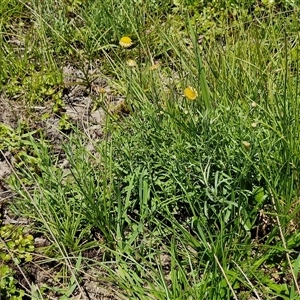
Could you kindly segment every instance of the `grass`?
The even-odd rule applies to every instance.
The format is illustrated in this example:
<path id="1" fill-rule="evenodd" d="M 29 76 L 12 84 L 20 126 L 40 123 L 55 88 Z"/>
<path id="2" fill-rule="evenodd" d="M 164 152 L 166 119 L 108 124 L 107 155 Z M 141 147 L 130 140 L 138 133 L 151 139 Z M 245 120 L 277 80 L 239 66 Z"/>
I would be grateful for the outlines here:
<path id="1" fill-rule="evenodd" d="M 299 134 L 299 45 L 298 22 L 299 6 L 282 1 L 275 5 L 252 1 L 236 4 L 232 1 L 173 2 L 144 1 L 137 12 L 135 1 L 79 1 L 33 1 L 5 0 L 0 14 L 1 38 L 0 49 L 3 65 L 0 71 L 1 95 L 11 106 L 23 104 L 22 122 L 9 126 L 3 123 L 0 128 L 2 162 L 10 152 L 13 160 L 8 162 L 12 170 L 8 183 L 15 195 L 10 207 L 13 214 L 31 221 L 27 229 L 36 239 L 31 261 L 1 261 L 1 265 L 8 265 L 10 269 L 0 295 L 26 299 L 8 283 L 13 276 L 27 280 L 13 283 L 31 299 L 97 299 L 89 284 L 107 290 L 117 299 L 252 299 L 299 299 L 299 170 L 300 147 Z M 71 124 L 66 93 L 73 87 L 83 87 L 91 102 L 87 104 L 90 113 L 105 110 L 101 138 L 93 138 L 85 124 Z M 71 64 L 84 75 L 74 75 L 71 87 L 67 85 L 63 67 Z M 1 241 L 4 255 L 14 254 L 8 243 L 15 238 L 6 236 Z M 121 47 L 118 42 L 122 36 L 129 36 L 134 44 L 128 48 Z M 31 279 L 36 269 L 52 280 Z M 186 87 L 193 87 L 195 100 L 184 96 Z M 56 140 L 49 136 L 49 127 L 58 133 Z M 39 107 L 47 108 L 45 114 L 36 113 Z M 104 87 L 99 82 L 100 78 L 106 82 Z M 95 86 L 102 92 L 94 93 Z"/>

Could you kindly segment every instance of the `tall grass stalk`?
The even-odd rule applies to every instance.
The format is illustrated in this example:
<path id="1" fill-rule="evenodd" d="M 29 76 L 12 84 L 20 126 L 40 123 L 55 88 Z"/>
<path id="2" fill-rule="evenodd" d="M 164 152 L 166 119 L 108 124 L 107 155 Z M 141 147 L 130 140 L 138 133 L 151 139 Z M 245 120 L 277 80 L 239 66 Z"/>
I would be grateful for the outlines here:
<path id="1" fill-rule="evenodd" d="M 195 31 L 192 26 L 190 19 L 188 19 L 188 24 L 189 32 L 191 36 L 194 52 L 196 62 L 196 66 L 198 73 L 198 79 L 200 83 L 201 91 L 206 110 L 211 108 L 210 95 L 210 94 L 205 74 L 205 70 L 202 62 L 201 53 L 199 48 L 198 41 Z"/>

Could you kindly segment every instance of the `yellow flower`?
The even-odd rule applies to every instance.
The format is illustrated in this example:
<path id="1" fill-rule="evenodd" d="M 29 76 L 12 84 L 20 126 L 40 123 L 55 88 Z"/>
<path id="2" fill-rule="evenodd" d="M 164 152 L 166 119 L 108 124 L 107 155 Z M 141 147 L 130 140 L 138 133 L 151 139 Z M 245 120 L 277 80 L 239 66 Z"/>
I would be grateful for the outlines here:
<path id="1" fill-rule="evenodd" d="M 198 97 L 198 93 L 197 93 L 196 89 L 190 86 L 188 86 L 188 87 L 184 89 L 184 93 L 185 97 L 189 99 L 190 100 L 194 100 Z"/>
<path id="2" fill-rule="evenodd" d="M 126 61 L 126 63 L 129 67 L 133 67 L 137 66 L 137 64 L 135 60 L 131 59 L 130 59 Z"/>
<path id="3" fill-rule="evenodd" d="M 123 36 L 120 40 L 119 42 L 120 46 L 122 46 L 124 48 L 130 48 L 128 47 L 132 46 L 133 43 L 131 38 L 127 36 Z"/>

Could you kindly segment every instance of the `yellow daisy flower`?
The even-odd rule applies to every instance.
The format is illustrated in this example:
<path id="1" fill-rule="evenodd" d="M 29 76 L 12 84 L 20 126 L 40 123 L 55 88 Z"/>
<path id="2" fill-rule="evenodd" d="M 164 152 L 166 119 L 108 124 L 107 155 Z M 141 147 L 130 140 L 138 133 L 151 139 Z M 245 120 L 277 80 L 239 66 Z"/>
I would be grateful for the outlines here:
<path id="1" fill-rule="evenodd" d="M 127 36 L 123 36 L 120 40 L 119 43 L 121 47 L 126 48 L 130 48 L 128 47 L 132 46 L 133 43 L 131 38 Z"/>
<path id="2" fill-rule="evenodd" d="M 198 97 L 198 93 L 197 93 L 196 89 L 190 86 L 188 86 L 188 87 L 184 89 L 184 93 L 185 97 L 189 99 L 190 100 L 194 100 Z"/>

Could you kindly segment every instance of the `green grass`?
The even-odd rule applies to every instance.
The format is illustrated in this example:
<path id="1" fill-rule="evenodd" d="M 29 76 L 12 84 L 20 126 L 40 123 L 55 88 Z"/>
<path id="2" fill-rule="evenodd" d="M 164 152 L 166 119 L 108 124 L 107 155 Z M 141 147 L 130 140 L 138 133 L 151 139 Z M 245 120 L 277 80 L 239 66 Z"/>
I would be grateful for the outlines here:
<path id="1" fill-rule="evenodd" d="M 5 58 L 0 74 L 2 96 L 12 105 L 23 102 L 27 108 L 25 122 L 14 128 L 0 126 L 0 147 L 2 161 L 6 150 L 14 156 L 9 184 L 16 195 L 11 208 L 15 214 L 31 219 L 30 234 L 47 239 L 47 245 L 32 252 L 33 262 L 42 269 L 53 268 L 50 284 L 30 281 L 28 273 L 22 272 L 29 283 L 21 288 L 33 299 L 47 299 L 50 295 L 69 300 L 78 293 L 83 300 L 86 295 L 83 285 L 90 276 L 119 299 L 251 299 L 299 299 L 299 194 L 300 132 L 299 113 L 299 32 L 299 6 L 282 1 L 276 5 L 267 5 L 265 1 L 245 1 L 239 4 L 232 1 L 166 2 L 144 1 L 136 11 L 136 1 L 75 1 L 26 2 L 6 0 L 0 15 L 0 57 Z M 85 86 L 91 94 L 93 111 L 102 108 L 106 113 L 102 139 L 95 140 L 78 128 L 65 123 L 69 114 L 63 110 L 65 84 L 62 68 L 69 63 L 84 73 L 83 78 L 76 78 L 76 84 Z M 43 128 L 34 131 L 36 124 L 49 124 L 57 114 L 62 118 L 61 149 L 50 142 Z M 112 105 L 106 92 L 96 96 L 91 91 L 99 78 L 105 79 L 111 92 L 126 99 L 116 106 Z M 188 85 L 196 89 L 198 96 L 194 101 L 185 97 L 183 91 Z M 133 39 L 133 45 L 127 49 L 120 47 L 119 40 L 123 35 Z M 47 115 L 38 115 L 33 108 L 38 105 L 52 107 Z M 31 265 L 23 261 L 10 269 L 27 270 Z M 130 67 L 127 60 L 134 60 L 137 64 Z"/>

